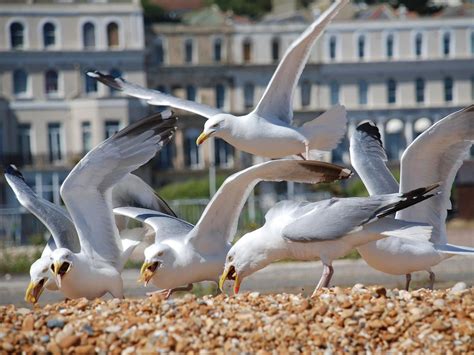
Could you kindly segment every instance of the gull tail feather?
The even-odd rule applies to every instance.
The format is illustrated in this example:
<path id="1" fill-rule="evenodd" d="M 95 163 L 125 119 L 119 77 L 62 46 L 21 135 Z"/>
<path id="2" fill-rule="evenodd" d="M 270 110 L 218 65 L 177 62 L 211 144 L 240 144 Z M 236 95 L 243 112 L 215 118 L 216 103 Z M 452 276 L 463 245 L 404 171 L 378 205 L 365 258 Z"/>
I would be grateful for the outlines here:
<path id="1" fill-rule="evenodd" d="M 435 244 L 434 247 L 437 251 L 443 253 L 447 254 L 460 255 L 465 255 L 474 256 L 474 248 L 469 247 L 450 244 Z"/>
<path id="2" fill-rule="evenodd" d="M 118 266 L 119 271 L 123 270 L 127 261 L 128 260 L 135 249 L 141 242 L 140 240 L 136 240 L 124 238 L 122 241 L 123 250 L 122 254 L 120 258 L 120 262 Z M 138 228 L 136 229 L 141 229 L 145 230 L 145 228 Z M 143 237 L 144 235 L 146 233 L 143 233 Z"/>
<path id="3" fill-rule="evenodd" d="M 346 132 L 347 118 L 345 107 L 341 105 L 336 105 L 313 120 L 304 124 L 303 126 L 299 128 L 300 133 L 304 135 L 309 142 L 309 148 L 312 150 L 329 151 L 335 148 L 343 138 Z"/>
<path id="4" fill-rule="evenodd" d="M 390 237 L 395 237 L 420 242 L 429 242 L 432 235 L 433 227 L 430 225 L 421 223 L 411 222 L 395 219 L 385 218 L 372 223 L 366 227 L 369 231 L 378 233 L 385 236 Z"/>

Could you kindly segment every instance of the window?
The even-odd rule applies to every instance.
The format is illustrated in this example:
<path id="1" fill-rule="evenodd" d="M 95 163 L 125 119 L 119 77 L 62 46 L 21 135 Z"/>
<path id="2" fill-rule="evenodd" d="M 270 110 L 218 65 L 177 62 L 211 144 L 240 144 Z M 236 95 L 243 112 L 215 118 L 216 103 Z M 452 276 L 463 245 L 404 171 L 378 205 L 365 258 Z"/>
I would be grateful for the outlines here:
<path id="1" fill-rule="evenodd" d="M 18 152 L 23 163 L 26 164 L 31 164 L 32 160 L 31 147 L 31 124 L 20 124 L 18 127 Z"/>
<path id="2" fill-rule="evenodd" d="M 195 86 L 191 85 L 188 85 L 186 88 L 186 92 L 187 100 L 194 101 L 196 100 L 196 90 Z"/>
<path id="3" fill-rule="evenodd" d="M 48 70 L 45 74 L 45 90 L 46 94 L 50 95 L 53 94 L 58 94 L 58 75 L 57 71 L 53 70 Z"/>
<path id="4" fill-rule="evenodd" d="M 415 138 L 417 137 L 427 129 L 431 126 L 431 122 L 429 118 L 420 118 L 415 122 L 414 127 Z"/>
<path id="5" fill-rule="evenodd" d="M 10 26 L 10 36 L 11 48 L 14 49 L 20 49 L 24 48 L 24 25 L 18 22 L 13 22 Z"/>
<path id="6" fill-rule="evenodd" d="M 110 70 L 109 74 L 115 78 L 120 78 L 124 75 L 123 74 L 119 69 L 114 68 Z M 111 87 L 109 87 L 109 91 L 110 95 L 114 96 L 120 93 L 120 91 L 115 89 Z"/>
<path id="7" fill-rule="evenodd" d="M 214 47 L 213 58 L 215 62 L 221 62 L 222 58 L 222 40 L 219 38 L 218 38 L 214 40 Z"/>
<path id="8" fill-rule="evenodd" d="M 396 103 L 396 96 L 397 92 L 396 83 L 394 79 L 389 79 L 387 82 L 387 102 L 390 104 Z"/>
<path id="9" fill-rule="evenodd" d="M 400 157 L 405 147 L 406 143 L 404 133 L 404 127 L 403 123 L 400 119 L 391 119 L 387 122 L 385 132 L 385 149 L 387 153 L 389 160 L 399 160 Z"/>
<path id="10" fill-rule="evenodd" d="M 278 38 L 273 38 L 271 44 L 271 52 L 272 60 L 273 62 L 277 62 L 279 60 L 280 50 L 280 42 Z"/>
<path id="11" fill-rule="evenodd" d="M 470 37 L 470 46 L 471 54 L 474 54 L 474 31 L 472 31 Z"/>
<path id="12" fill-rule="evenodd" d="M 169 169 L 173 168 L 174 149 L 174 145 L 171 141 L 169 143 L 162 147 L 158 154 L 156 159 L 155 164 L 158 168 L 162 170 Z"/>
<path id="13" fill-rule="evenodd" d="M 163 64 L 164 62 L 164 56 L 165 56 L 163 40 L 161 38 L 157 38 L 155 41 L 155 47 L 156 63 L 159 64 Z"/>
<path id="14" fill-rule="evenodd" d="M 393 58 L 394 52 L 394 38 L 393 34 L 389 34 L 386 39 L 386 55 L 389 59 Z"/>
<path id="15" fill-rule="evenodd" d="M 337 55 L 337 40 L 336 36 L 331 36 L 329 42 L 329 52 L 330 58 L 331 60 L 335 60 Z"/>
<path id="16" fill-rule="evenodd" d="M 193 61 L 193 40 L 191 39 L 186 39 L 185 42 L 184 46 L 185 56 L 185 62 L 188 63 L 192 63 Z"/>
<path id="17" fill-rule="evenodd" d="M 245 63 L 249 63 L 251 61 L 252 53 L 252 45 L 250 39 L 245 39 L 243 43 L 243 60 Z"/>
<path id="18" fill-rule="evenodd" d="M 416 90 L 416 102 L 419 103 L 423 103 L 425 100 L 425 83 L 423 79 L 421 78 L 417 78 L 415 82 Z"/>
<path id="19" fill-rule="evenodd" d="M 214 151 L 215 155 L 215 165 L 222 168 L 229 168 L 233 166 L 234 162 L 234 151 L 233 147 L 221 139 L 216 138 L 214 142 L 215 143 L 215 147 Z"/>
<path id="20" fill-rule="evenodd" d="M 246 83 L 244 86 L 244 105 L 246 109 L 251 108 L 254 106 L 254 94 L 255 88 L 253 84 L 251 83 Z"/>
<path id="21" fill-rule="evenodd" d="M 420 57 L 422 56 L 423 46 L 423 36 L 421 33 L 417 33 L 415 37 L 415 55 L 416 57 Z"/>
<path id="22" fill-rule="evenodd" d="M 444 80 L 444 98 L 446 102 L 452 102 L 453 100 L 453 81 L 451 77 L 446 77 Z"/>
<path id="23" fill-rule="evenodd" d="M 358 38 L 357 44 L 358 52 L 358 58 L 360 59 L 364 59 L 365 55 L 365 37 L 364 35 L 360 35 Z"/>
<path id="24" fill-rule="evenodd" d="M 359 104 L 362 105 L 366 105 L 368 102 L 368 85 L 366 81 L 364 80 L 360 80 L 358 84 L 359 98 Z"/>
<path id="25" fill-rule="evenodd" d="M 302 82 L 301 87 L 301 105 L 302 107 L 306 107 L 310 105 L 311 97 L 311 82 L 310 82 L 307 80 L 306 80 Z"/>
<path id="26" fill-rule="evenodd" d="M 88 22 L 83 25 L 83 45 L 85 49 L 94 49 L 96 45 L 95 30 L 95 25 L 90 22 Z"/>
<path id="27" fill-rule="evenodd" d="M 119 28 L 117 23 L 113 22 L 112 22 L 107 25 L 107 43 L 109 48 L 115 48 L 119 46 Z"/>
<path id="28" fill-rule="evenodd" d="M 120 125 L 119 121 L 113 120 L 109 120 L 105 122 L 105 139 L 106 139 L 112 136 L 117 132 L 119 131 L 119 127 Z"/>
<path id="29" fill-rule="evenodd" d="M 193 128 L 189 129 L 185 133 L 185 162 L 186 166 L 195 169 L 200 168 L 201 164 L 201 153 L 199 147 L 195 144 L 196 140 L 199 135 L 199 130 Z"/>
<path id="30" fill-rule="evenodd" d="M 14 71 L 13 76 L 13 93 L 18 96 L 22 96 L 27 95 L 28 87 L 28 77 L 27 72 L 21 69 L 19 69 Z"/>
<path id="31" fill-rule="evenodd" d="M 55 25 L 50 22 L 48 22 L 44 24 L 43 29 L 43 44 L 44 48 L 50 48 L 55 47 L 56 43 L 55 26 Z"/>
<path id="32" fill-rule="evenodd" d="M 450 55 L 451 49 L 451 36 L 449 32 L 447 32 L 443 34 L 442 46 L 443 54 L 446 57 Z"/>
<path id="33" fill-rule="evenodd" d="M 220 109 L 221 109 L 224 107 L 225 103 L 225 89 L 224 85 L 220 84 L 217 84 L 215 90 L 216 107 Z"/>
<path id="34" fill-rule="evenodd" d="M 53 163 L 62 160 L 62 132 L 60 123 L 48 123 L 48 132 L 49 154 L 49 161 Z"/>
<path id="35" fill-rule="evenodd" d="M 92 149 L 92 138 L 91 123 L 88 121 L 81 123 L 82 144 L 82 150 L 83 154 L 85 154 Z"/>
<path id="36" fill-rule="evenodd" d="M 97 93 L 98 89 L 97 81 L 93 78 L 89 76 L 86 74 L 84 74 L 85 86 L 85 90 L 86 94 L 92 94 Z M 86 70 L 86 72 L 90 71 L 92 70 Z"/>
<path id="37" fill-rule="evenodd" d="M 330 101 L 331 105 L 335 105 L 339 103 L 339 84 L 335 81 L 334 81 L 330 83 Z"/>

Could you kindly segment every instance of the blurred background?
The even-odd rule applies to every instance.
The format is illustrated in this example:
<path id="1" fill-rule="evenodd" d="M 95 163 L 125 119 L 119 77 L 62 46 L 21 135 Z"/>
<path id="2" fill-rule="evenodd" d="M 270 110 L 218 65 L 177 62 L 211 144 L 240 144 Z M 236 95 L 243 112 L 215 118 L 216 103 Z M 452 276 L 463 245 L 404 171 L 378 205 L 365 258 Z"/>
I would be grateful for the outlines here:
<path id="1" fill-rule="evenodd" d="M 325 0 L 0 0 L 0 153 L 2 165 L 15 163 L 39 195 L 56 203 L 61 203 L 59 189 L 67 174 L 85 153 L 118 130 L 149 113 L 160 109 L 110 89 L 85 75 L 86 70 L 99 70 L 154 89 L 221 108 L 236 115 L 246 114 L 256 105 L 286 49 L 331 2 Z M 336 150 L 323 158 L 329 161 L 349 166 L 348 138 L 360 121 L 371 119 L 379 126 L 392 170 L 397 177 L 401 153 L 418 135 L 442 117 L 473 103 L 474 99 L 474 1 L 446 0 L 393 1 L 354 1 L 344 8 L 315 45 L 294 97 L 294 116 L 297 125 L 316 117 L 334 104 L 346 105 L 349 120 L 348 135 Z M 222 140 L 212 139 L 199 147 L 194 143 L 204 124 L 204 118 L 177 110 L 179 129 L 174 139 L 148 164 L 137 172 L 187 221 L 196 222 L 211 196 L 227 176 L 261 159 L 236 150 Z M 343 184 L 313 187 L 287 183 L 259 185 L 246 206 L 240 222 L 241 233 L 260 225 L 267 209 L 282 198 L 317 200 L 334 195 L 344 196 L 367 195 L 363 184 L 355 177 Z M 21 207 L 2 175 L 0 179 L 0 247 L 42 244 L 48 235 L 41 223 Z M 458 174 L 452 196 L 454 208 L 450 215 L 472 237 L 474 213 L 474 163 L 472 159 L 465 162 Z M 4 253 L 2 264 L 9 264 L 8 260 Z"/>

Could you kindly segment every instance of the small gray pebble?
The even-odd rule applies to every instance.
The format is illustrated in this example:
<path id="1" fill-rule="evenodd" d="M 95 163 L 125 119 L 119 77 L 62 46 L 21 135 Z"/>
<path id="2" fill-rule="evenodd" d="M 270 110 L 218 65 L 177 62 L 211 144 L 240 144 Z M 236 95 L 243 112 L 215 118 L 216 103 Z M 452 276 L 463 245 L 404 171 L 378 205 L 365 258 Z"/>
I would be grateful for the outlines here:
<path id="1" fill-rule="evenodd" d="M 47 327 L 50 328 L 63 328 L 65 324 L 65 322 L 61 319 L 51 319 L 47 321 Z"/>

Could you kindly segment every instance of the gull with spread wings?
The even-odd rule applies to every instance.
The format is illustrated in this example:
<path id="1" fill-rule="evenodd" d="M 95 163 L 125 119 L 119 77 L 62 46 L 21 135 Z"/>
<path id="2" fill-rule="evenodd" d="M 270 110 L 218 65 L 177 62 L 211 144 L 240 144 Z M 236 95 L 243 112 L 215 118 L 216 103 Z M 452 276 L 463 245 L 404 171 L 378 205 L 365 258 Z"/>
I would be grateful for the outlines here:
<path id="1" fill-rule="evenodd" d="M 425 240 L 404 240 L 391 237 L 369 243 L 358 248 L 359 253 L 370 266 L 383 272 L 395 275 L 406 275 L 406 290 L 410 287 L 411 273 L 418 271 L 428 271 L 430 276 L 430 289 L 434 287 L 435 275 L 431 268 L 446 259 L 455 255 L 474 255 L 474 248 L 448 244 L 446 225 L 447 210 L 451 208 L 450 195 L 453 182 L 457 172 L 468 155 L 474 139 L 474 104 L 447 116 L 430 127 L 413 141 L 403 153 L 401 160 L 400 187 L 386 165 L 387 158 L 377 127 L 372 123 L 367 122 L 358 126 L 350 141 L 351 163 L 361 178 L 370 195 L 408 191 L 420 184 L 428 184 L 441 181 L 441 194 L 431 199 L 397 213 L 395 217 L 397 219 L 428 224 L 433 226 L 433 232 L 429 242 Z"/>
<path id="2" fill-rule="evenodd" d="M 293 112 L 292 107 L 294 92 L 302 72 L 311 52 L 313 45 L 323 32 L 325 28 L 349 0 L 337 0 L 330 8 L 317 18 L 289 47 L 269 83 L 261 99 L 253 111 L 246 115 L 238 117 L 206 105 L 168 95 L 159 91 L 147 89 L 121 79 L 95 71 L 86 73 L 108 86 L 121 91 L 128 95 L 146 100 L 150 104 L 177 108 L 197 114 L 208 119 L 204 126 L 204 130 L 197 140 L 198 145 L 211 136 L 219 137 L 241 150 L 256 155 L 271 158 L 279 158 L 292 155 L 304 155 L 308 159 L 310 150 L 329 151 L 335 148 L 344 135 L 346 128 L 346 112 L 343 106 L 335 106 L 317 118 L 299 127 L 292 126 Z"/>
<path id="3" fill-rule="evenodd" d="M 164 289 L 168 298 L 174 291 L 183 290 L 190 290 L 193 283 L 207 280 L 218 282 L 218 278 L 222 270 L 227 252 L 236 233 L 239 216 L 246 200 L 250 192 L 259 181 L 290 181 L 308 183 L 330 182 L 335 180 L 348 178 L 351 174 L 350 170 L 331 164 L 317 161 L 289 160 L 275 160 L 259 164 L 238 172 L 227 178 L 207 206 L 201 217 L 195 226 L 177 218 L 151 210 L 127 207 L 113 209 L 115 213 L 134 218 L 150 225 L 155 231 L 156 235 L 154 244 L 145 249 L 145 260 L 141 269 L 140 280 L 146 285 L 150 282 L 160 289 Z"/>
<path id="4" fill-rule="evenodd" d="M 123 298 L 123 287 L 121 272 L 131 252 L 130 248 L 123 250 L 112 210 L 112 188 L 130 173 L 149 161 L 171 138 L 175 131 L 176 118 L 168 111 L 160 114 L 154 114 L 136 122 L 116 133 L 89 152 L 74 168 L 61 186 L 61 196 L 69 213 L 77 233 L 80 244 L 80 252 L 76 253 L 66 248 L 56 248 L 51 255 L 53 273 L 60 290 L 67 298 L 85 297 L 89 299 L 100 297 L 108 292 L 114 297 Z"/>
<path id="5" fill-rule="evenodd" d="M 5 175 L 6 180 L 14 192 L 20 204 L 39 219 L 49 231 L 51 235 L 40 257 L 30 266 L 30 282 L 25 295 L 25 301 L 32 303 L 37 303 L 44 289 L 45 288 L 53 292 L 58 290 L 50 268 L 52 251 L 58 248 L 65 248 L 75 252 L 81 251 L 79 241 L 75 227 L 67 210 L 37 195 L 30 186 L 28 186 L 21 172 L 14 165 L 10 165 L 6 168 Z M 173 214 L 173 212 L 161 198 L 155 194 L 152 188 L 136 175 L 128 174 L 123 180 L 113 187 L 112 194 L 112 207 L 129 206 L 138 206 L 157 209 L 165 213 Z M 127 219 L 120 216 L 115 216 L 115 221 L 120 234 L 123 250 L 133 249 L 144 236 L 147 231 L 142 228 L 127 229 Z"/>

